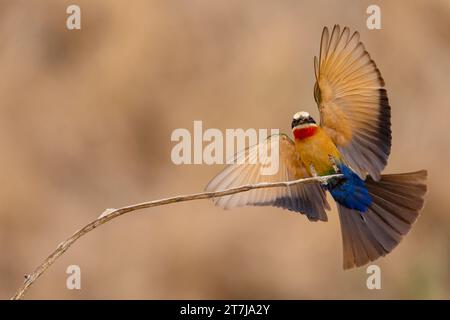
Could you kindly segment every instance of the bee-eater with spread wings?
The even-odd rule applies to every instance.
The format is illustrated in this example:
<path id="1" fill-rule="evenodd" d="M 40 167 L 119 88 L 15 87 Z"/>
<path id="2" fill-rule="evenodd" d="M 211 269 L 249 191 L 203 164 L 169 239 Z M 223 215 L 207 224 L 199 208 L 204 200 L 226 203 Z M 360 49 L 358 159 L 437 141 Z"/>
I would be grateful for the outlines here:
<path id="1" fill-rule="evenodd" d="M 208 192 L 263 182 L 289 181 L 309 177 L 340 173 L 344 177 L 331 179 L 326 184 L 295 184 L 289 187 L 265 189 L 256 189 L 215 199 L 215 204 L 226 209 L 247 205 L 279 207 L 304 214 L 312 221 L 327 221 L 326 209 L 330 210 L 325 193 L 329 191 L 337 204 L 341 224 L 344 256 L 343 261 L 344 269 L 362 266 L 392 251 L 409 231 L 424 204 L 426 170 L 410 173 L 380 175 L 386 165 L 391 147 L 391 113 L 387 95 L 380 72 L 360 41 L 358 31 L 351 34 L 347 26 L 342 30 L 336 25 L 330 35 L 327 27 L 323 28 L 319 59 L 314 59 L 315 77 L 314 96 L 320 112 L 320 125 L 306 112 L 299 112 L 294 115 L 292 122 L 293 141 L 285 134 L 273 135 L 258 145 L 252 146 L 235 156 L 235 161 L 210 181 L 206 188 Z M 279 164 L 277 174 L 263 175 L 259 172 L 267 159 L 255 160 L 259 147 L 279 151 Z"/>

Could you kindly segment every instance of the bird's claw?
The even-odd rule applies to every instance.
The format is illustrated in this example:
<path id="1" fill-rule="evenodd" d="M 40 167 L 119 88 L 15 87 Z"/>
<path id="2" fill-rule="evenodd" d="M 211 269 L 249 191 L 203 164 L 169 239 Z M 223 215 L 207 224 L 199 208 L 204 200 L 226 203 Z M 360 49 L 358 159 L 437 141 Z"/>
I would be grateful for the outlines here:
<path id="1" fill-rule="evenodd" d="M 340 173 L 340 171 L 336 163 L 336 159 L 331 155 L 329 155 L 329 158 L 331 165 L 332 163 L 333 169 L 334 170 L 336 174 Z"/>

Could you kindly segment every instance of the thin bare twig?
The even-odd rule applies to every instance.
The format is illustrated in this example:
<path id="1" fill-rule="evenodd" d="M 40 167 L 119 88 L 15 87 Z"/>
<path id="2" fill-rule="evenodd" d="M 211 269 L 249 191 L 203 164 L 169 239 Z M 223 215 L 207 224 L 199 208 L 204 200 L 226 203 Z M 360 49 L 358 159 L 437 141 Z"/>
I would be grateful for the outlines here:
<path id="1" fill-rule="evenodd" d="M 295 184 L 304 183 L 303 184 L 317 182 L 324 183 L 333 178 L 342 177 L 342 174 L 335 174 L 326 176 L 314 177 L 284 182 L 264 183 L 252 184 L 215 192 L 205 192 L 187 195 L 183 195 L 136 204 L 116 209 L 109 209 L 103 214 L 80 229 L 67 239 L 59 244 L 55 250 L 30 274 L 25 276 L 25 280 L 21 287 L 19 288 L 11 299 L 16 300 L 21 299 L 32 284 L 64 253 L 80 238 L 97 227 L 126 213 L 152 207 L 165 205 L 173 203 L 219 197 L 244 192 L 255 189 L 279 187 L 288 187 Z"/>

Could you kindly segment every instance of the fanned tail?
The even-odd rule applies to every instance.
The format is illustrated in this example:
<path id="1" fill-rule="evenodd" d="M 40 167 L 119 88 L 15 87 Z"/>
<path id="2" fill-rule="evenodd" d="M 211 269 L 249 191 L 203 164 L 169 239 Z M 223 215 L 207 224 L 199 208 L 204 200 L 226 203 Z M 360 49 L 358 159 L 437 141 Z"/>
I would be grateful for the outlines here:
<path id="1" fill-rule="evenodd" d="M 373 201 L 366 212 L 361 212 L 338 205 L 342 233 L 344 256 L 344 269 L 362 266 L 392 251 L 409 231 L 416 220 L 424 204 L 424 198 L 427 188 L 425 183 L 427 176 L 427 170 L 422 170 L 417 172 L 398 174 L 382 175 L 380 181 L 375 181 L 369 177 L 365 182 Z"/>

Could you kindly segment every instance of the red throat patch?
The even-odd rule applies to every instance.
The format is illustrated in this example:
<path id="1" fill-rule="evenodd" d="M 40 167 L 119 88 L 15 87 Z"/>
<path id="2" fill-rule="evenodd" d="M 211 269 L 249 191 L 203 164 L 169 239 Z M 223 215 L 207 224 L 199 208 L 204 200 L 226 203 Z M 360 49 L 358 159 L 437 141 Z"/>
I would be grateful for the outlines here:
<path id="1" fill-rule="evenodd" d="M 299 139 L 302 140 L 309 137 L 313 136 L 316 132 L 317 130 L 317 126 L 311 125 L 313 126 L 303 127 L 305 128 L 294 129 L 293 133 L 295 138 L 295 139 Z"/>

